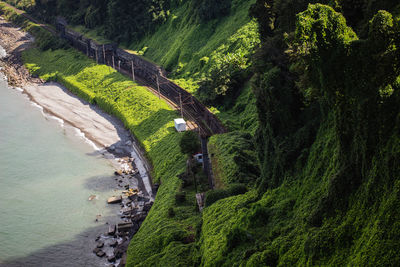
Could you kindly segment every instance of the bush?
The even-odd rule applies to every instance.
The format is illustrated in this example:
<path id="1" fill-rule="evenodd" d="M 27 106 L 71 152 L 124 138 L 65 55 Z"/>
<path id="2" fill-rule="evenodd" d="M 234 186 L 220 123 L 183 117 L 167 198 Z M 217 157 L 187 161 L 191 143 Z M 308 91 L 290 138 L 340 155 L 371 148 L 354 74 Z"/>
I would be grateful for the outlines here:
<path id="1" fill-rule="evenodd" d="M 202 79 L 199 83 L 199 87 L 198 92 L 201 100 L 206 103 L 216 103 L 225 100 L 226 96 L 233 96 L 239 89 L 248 75 L 245 68 L 247 62 L 247 58 L 242 55 L 234 54 L 236 53 L 230 54 L 228 52 L 228 55 L 215 59 L 215 66 L 212 67 L 207 77 Z"/>
<path id="2" fill-rule="evenodd" d="M 215 202 L 221 199 L 236 195 L 243 194 L 247 192 L 247 189 L 245 185 L 241 184 L 234 184 L 225 189 L 217 189 L 209 191 L 206 194 L 205 201 L 205 205 L 206 207 L 211 205 Z"/>
<path id="3" fill-rule="evenodd" d="M 247 191 L 247 187 L 243 184 L 236 183 L 238 184 L 233 184 L 228 187 L 227 191 L 230 196 L 233 196 L 246 193 Z"/>
<path id="4" fill-rule="evenodd" d="M 185 202 L 186 198 L 186 192 L 178 192 L 177 194 L 176 192 L 175 199 L 175 200 L 177 204 Z"/>
<path id="5" fill-rule="evenodd" d="M 192 155 L 200 150 L 200 144 L 198 136 L 195 132 L 191 131 L 186 131 L 183 135 L 180 142 L 180 147 L 182 154 Z"/>
<path id="6" fill-rule="evenodd" d="M 205 198 L 205 206 L 207 207 L 211 205 L 215 202 L 221 199 L 225 198 L 229 196 L 226 190 L 222 189 L 216 189 L 207 192 Z"/>
<path id="7" fill-rule="evenodd" d="M 241 243 L 247 240 L 248 238 L 246 231 L 239 227 L 235 225 L 230 231 L 226 237 L 226 248 L 229 252 Z"/>
<path id="8" fill-rule="evenodd" d="M 175 212 L 173 208 L 174 207 L 170 207 L 168 210 L 168 217 L 171 218 L 175 216 Z"/>

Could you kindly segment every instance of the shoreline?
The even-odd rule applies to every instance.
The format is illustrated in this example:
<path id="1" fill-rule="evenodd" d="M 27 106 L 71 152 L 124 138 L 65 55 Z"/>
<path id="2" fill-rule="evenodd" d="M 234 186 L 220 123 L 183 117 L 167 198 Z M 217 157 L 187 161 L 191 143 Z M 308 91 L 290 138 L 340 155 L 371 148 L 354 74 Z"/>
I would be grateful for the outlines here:
<path id="1" fill-rule="evenodd" d="M 115 170 L 116 189 L 121 192 L 116 195 L 123 195 L 124 191 L 133 188 L 140 193 L 124 199 L 120 202 L 121 208 L 120 213 L 115 215 L 120 217 L 125 223 L 132 222 L 132 226 L 126 234 L 119 231 L 113 231 L 99 235 L 96 239 L 98 245 L 93 252 L 100 257 L 106 256 L 109 262 L 113 262 L 119 266 L 123 266 L 123 259 L 120 265 L 119 258 L 123 258 L 126 253 L 127 247 L 133 235 L 139 228 L 154 201 L 150 171 L 151 166 L 145 157 L 143 149 L 139 146 L 133 135 L 124 126 L 120 120 L 104 112 L 98 107 L 90 104 L 74 95 L 63 86 L 55 82 L 45 83 L 40 79 L 31 76 L 24 66 L 21 59 L 21 52 L 31 46 L 34 40 L 31 36 L 12 24 L 0 17 L 0 44 L 7 53 L 4 58 L 0 58 L 1 71 L 6 76 L 9 87 L 17 90 L 28 97 L 29 101 L 40 107 L 44 115 L 53 117 L 74 128 L 81 133 L 83 138 L 93 143 L 92 147 L 111 163 Z M 114 248 L 112 254 L 107 253 L 100 256 L 98 247 L 102 243 Z"/>
<path id="2" fill-rule="evenodd" d="M 146 190 L 151 194 L 152 181 L 150 175 L 151 165 L 145 156 L 145 152 L 140 146 L 131 133 L 127 130 L 119 119 L 106 113 L 96 106 L 88 103 L 73 94 L 61 84 L 54 82 L 45 82 L 39 78 L 31 76 L 23 64 L 21 57 L 22 51 L 33 45 L 34 38 L 0 16 L 0 25 L 8 25 L 0 28 L 0 44 L 6 52 L 6 56 L 0 59 L 0 64 L 1 70 L 7 77 L 9 86 L 16 88 L 22 89 L 22 93 L 28 96 L 31 101 L 42 107 L 44 112 L 63 120 L 65 122 L 81 131 L 85 136 L 88 139 L 101 149 L 104 149 L 117 158 L 130 157 L 131 152 L 135 152 L 137 158 L 143 162 L 143 167 L 148 177 L 146 177 L 149 181 Z"/>

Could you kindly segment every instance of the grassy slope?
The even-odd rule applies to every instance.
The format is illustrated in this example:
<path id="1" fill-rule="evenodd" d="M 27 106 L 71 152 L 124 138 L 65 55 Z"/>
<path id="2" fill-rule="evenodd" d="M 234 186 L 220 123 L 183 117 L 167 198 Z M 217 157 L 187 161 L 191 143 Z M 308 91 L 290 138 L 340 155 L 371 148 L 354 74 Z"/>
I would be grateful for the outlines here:
<path id="1" fill-rule="evenodd" d="M 229 53 L 249 58 L 253 47 L 259 44 L 257 23 L 251 21 L 248 15 L 248 9 L 254 0 L 234 0 L 232 4 L 230 15 L 218 20 L 214 20 L 204 24 L 196 23 L 189 11 L 190 1 L 186 1 L 172 11 L 170 16 L 166 23 L 159 27 L 156 32 L 131 45 L 130 48 L 137 51 L 143 50 L 147 59 L 162 65 L 168 69 L 173 70 L 172 77 L 174 81 L 194 95 L 198 87 L 197 81 L 211 69 L 217 61 Z M 231 108 L 212 109 L 225 125 L 231 130 L 248 132 L 253 135 L 257 127 L 257 120 L 255 98 L 251 90 L 250 82 L 246 82 L 239 96 Z M 236 180 L 233 176 L 237 173 L 238 165 L 232 160 L 236 153 L 227 153 L 226 147 L 234 146 L 235 140 L 224 135 L 219 135 L 211 138 L 210 147 L 213 157 L 213 166 L 217 181 L 219 185 Z M 110 42 L 99 35 L 101 29 L 88 30 L 81 26 L 76 26 L 72 28 L 100 42 Z M 226 170 L 222 170 L 221 166 L 228 167 Z M 230 172 L 230 178 L 225 174 Z M 239 143 L 239 147 L 245 147 Z"/>
<path id="2" fill-rule="evenodd" d="M 329 181 L 338 170 L 337 161 L 337 146 L 331 118 L 327 118 L 320 129 L 307 161 L 306 167 L 294 177 L 287 177 L 287 182 L 276 189 L 267 191 L 259 201 L 253 192 L 221 200 L 205 209 L 202 218 L 202 234 L 199 242 L 201 263 L 207 266 L 221 266 L 224 262 L 226 266 L 256 266 L 279 265 L 283 266 L 302 265 L 353 265 L 360 266 L 369 265 L 373 262 L 379 265 L 400 263 L 398 251 L 400 234 L 398 198 L 400 194 L 400 184 L 395 178 L 400 176 L 399 168 L 394 165 L 400 161 L 400 139 L 397 128 L 390 140 L 382 145 L 375 158 L 366 179 L 358 190 L 351 198 L 348 211 L 325 220 L 322 228 L 312 227 L 307 223 L 312 208 L 321 196 L 326 193 Z M 161 149 L 164 138 L 158 142 L 148 142 L 158 147 L 151 150 L 160 152 L 160 163 L 155 162 L 155 173 L 163 182 L 158 194 L 156 202 L 142 227 L 131 243 L 130 250 L 129 265 L 187 266 L 193 264 L 193 259 L 197 254 L 194 243 L 185 241 L 185 236 L 190 237 L 193 233 L 191 226 L 198 223 L 199 217 L 195 215 L 191 201 L 193 195 L 189 194 L 187 202 L 177 207 L 174 203 L 174 193 L 178 190 L 180 183 L 174 176 L 183 169 L 184 163 L 180 160 L 164 165 L 165 156 L 169 149 Z M 43 63 L 45 55 L 51 59 L 44 67 L 52 68 L 57 59 L 52 57 L 52 53 L 39 55 L 39 51 L 33 58 L 36 64 Z M 68 60 L 75 64 L 84 59 L 74 52 Z M 174 206 L 177 214 L 174 220 L 167 217 L 168 208 Z M 148 123 L 142 123 L 134 129 L 141 131 L 141 127 L 152 127 L 151 119 Z M 172 136 L 168 147 L 177 141 Z M 108 71 L 99 69 L 100 73 Z M 77 74 L 70 73 L 71 78 Z M 179 153 L 176 149 L 172 154 Z"/>
<path id="3" fill-rule="evenodd" d="M 126 125 L 136 136 L 148 152 L 148 156 L 154 165 L 154 177 L 162 181 L 155 204 L 139 231 L 130 244 L 128 261 L 129 265 L 190 265 L 197 256 L 192 241 L 196 227 L 201 219 L 194 209 L 194 190 L 187 189 L 187 201 L 179 206 L 175 202 L 175 192 L 180 191 L 180 182 L 176 177 L 184 168 L 183 159 L 176 147 L 178 139 L 167 126 L 163 127 L 165 122 L 162 118 L 168 121 L 174 116 L 168 108 L 158 108 L 158 99 L 112 70 L 105 66 L 99 66 L 73 50 L 67 51 L 41 52 L 34 50 L 25 54 L 25 59 L 28 67 L 43 78 L 57 80 L 65 85 L 76 94 L 91 102 L 95 101 L 105 110 L 120 117 Z M 247 24 L 250 20 L 247 15 L 247 10 L 250 2 L 245 2 L 221 22 L 210 22 L 208 26 L 192 25 L 191 27 L 212 35 L 208 27 L 221 23 L 213 37 L 214 41 L 207 44 L 204 50 L 206 55 L 215 54 L 222 54 L 231 49 L 244 46 L 249 33 L 252 37 L 257 30 L 254 23 Z M 236 121 L 236 115 L 243 114 L 243 121 L 255 116 L 255 100 L 248 83 L 240 96 L 238 103 L 231 112 L 222 112 L 218 114 L 224 122 L 232 121 Z M 169 208 L 174 208 L 176 216 L 172 219 L 167 216 Z M 227 48 L 222 44 L 230 35 L 234 35 Z M 193 80 L 182 80 L 186 83 L 193 83 Z M 194 68 L 199 62 L 192 61 Z M 188 46 L 193 52 L 197 48 Z M 171 34 L 179 34 L 175 29 Z M 244 107 L 248 112 L 242 113 Z M 196 37 L 196 34 L 186 37 Z M 152 111 L 155 115 L 149 116 Z M 159 32 L 153 36 L 158 37 Z M 148 103 L 149 98 L 153 103 Z"/>
<path id="4" fill-rule="evenodd" d="M 147 58 L 174 71 L 171 76 L 182 87 L 195 94 L 198 87 L 197 81 L 215 65 L 216 61 L 231 53 L 249 58 L 251 49 L 259 43 L 257 24 L 248 17 L 248 10 L 253 1 L 237 0 L 232 2 L 232 9 L 230 15 L 219 20 L 214 20 L 204 24 L 199 24 L 194 21 L 189 11 L 190 1 L 186 1 L 174 10 L 166 23 L 158 28 L 156 32 L 146 37 L 135 44 L 131 45 L 131 49 L 144 51 Z M 225 125 L 231 130 L 248 132 L 253 135 L 257 127 L 257 120 L 255 98 L 251 90 L 250 82 L 246 82 L 239 96 L 231 108 L 212 109 Z M 226 147 L 234 146 L 235 140 L 224 135 L 219 135 L 211 138 L 210 147 L 211 153 L 214 154 L 213 161 L 213 167 L 218 184 L 222 185 L 228 181 L 235 181 L 233 176 L 237 173 L 238 165 L 232 160 L 236 153 L 227 153 Z M 109 42 L 98 35 L 99 31 L 86 29 L 81 26 L 76 26 L 72 28 L 101 42 Z M 230 178 L 225 174 L 230 172 Z M 239 147 L 245 147 L 239 143 Z"/>
<path id="5" fill-rule="evenodd" d="M 135 236 L 130 247 L 130 262 L 136 264 L 141 263 L 145 265 L 148 257 L 150 262 L 154 260 L 151 256 L 164 257 L 167 264 L 189 264 L 191 260 L 189 253 L 192 244 L 185 245 L 183 242 L 192 236 L 198 216 L 194 207 L 194 194 L 188 194 L 187 201 L 175 208 L 175 192 L 179 189 L 181 182 L 176 176 L 185 169 L 185 158 L 180 152 L 178 144 L 181 135 L 174 130 L 173 120 L 176 116 L 176 111 L 171 110 L 166 104 L 151 93 L 105 65 L 98 65 L 82 54 L 74 50 L 61 50 L 42 52 L 34 48 L 24 53 L 24 62 L 30 71 L 47 80 L 55 80 L 63 84 L 73 92 L 90 102 L 95 102 L 104 110 L 119 117 L 137 138 L 146 150 L 148 157 L 154 165 L 153 176 L 155 180 L 161 182 L 155 203 L 139 232 Z M 173 219 L 168 218 L 168 209 L 174 206 L 176 215 Z M 157 259 L 160 264 L 164 261 Z M 175 256 L 175 260 L 170 258 Z"/>
<path id="6" fill-rule="evenodd" d="M 212 136 L 209 140 L 208 148 L 211 156 L 213 172 L 217 188 L 222 188 L 231 183 L 248 180 L 242 178 L 247 174 L 240 170 L 240 166 L 235 161 L 235 156 L 239 154 L 250 154 L 255 158 L 256 158 L 255 154 L 248 150 L 255 150 L 249 146 L 248 142 L 252 140 L 242 140 L 242 137 L 239 132 L 254 135 L 258 126 L 258 121 L 256 107 L 256 100 L 251 88 L 250 82 L 247 82 L 232 108 L 222 111 L 217 111 L 216 115 L 230 131 L 236 131 L 236 133 L 221 134 Z"/>
<path id="7" fill-rule="evenodd" d="M 223 44 L 242 27 L 250 21 L 248 14 L 249 6 L 256 1 L 250 0 L 233 0 L 230 15 L 218 20 L 213 20 L 205 24 L 200 24 L 192 20 L 194 15 L 187 11 L 190 10 L 189 6 L 191 1 L 187 1 L 175 10 L 171 10 L 171 15 L 165 24 L 159 27 L 156 32 L 144 38 L 131 46 L 131 50 L 140 50 L 144 47 L 147 47 L 145 56 L 162 65 L 169 70 L 175 70 L 181 63 L 180 73 L 183 73 L 185 78 L 191 77 L 200 70 L 200 58 L 208 57 Z"/>
<path id="8" fill-rule="evenodd" d="M 354 266 L 366 266 L 373 263 L 380 266 L 400 263 L 400 257 L 397 252 L 400 244 L 400 216 L 397 211 L 399 207 L 400 182 L 394 178 L 400 175 L 396 162 L 400 161 L 400 138 L 397 128 L 387 143 L 382 145 L 374 160 L 366 179 L 361 186 L 351 197 L 348 210 L 326 219 L 321 227 L 313 227 L 308 224 L 308 219 L 313 208 L 320 198 L 326 194 L 329 182 L 339 170 L 337 144 L 332 120 L 330 116 L 321 127 L 304 169 L 294 177 L 287 177 L 287 182 L 276 189 L 267 191 L 259 201 L 251 198 L 252 192 L 222 200 L 205 209 L 203 217 L 201 250 L 203 255 L 202 263 L 207 266 L 237 266 L 241 265 L 252 266 L 264 266 L 325 265 L 342 266 L 348 264 Z"/>
<path id="9" fill-rule="evenodd" d="M 139 42 L 130 46 L 131 50 L 146 51 L 144 56 L 172 71 L 172 76 L 179 85 L 192 93 L 196 94 L 197 86 L 196 81 L 202 77 L 213 65 L 216 58 L 222 57 L 229 53 L 243 53 L 244 56 L 249 57 L 248 49 L 259 43 L 257 25 L 248 18 L 248 10 L 253 1 L 236 0 L 232 2 L 232 9 L 230 15 L 220 20 L 216 20 L 201 25 L 193 22 L 188 11 L 189 1 L 173 12 L 169 20 L 154 33 L 146 37 Z M 257 125 L 257 119 L 254 94 L 253 96 L 249 81 L 245 86 L 232 108 L 227 110 L 217 111 L 217 115 L 224 123 L 229 125 L 230 130 L 244 130 L 254 135 Z M 218 143 L 212 153 L 214 153 L 213 162 L 217 167 L 217 161 L 231 163 L 234 170 L 228 169 L 221 172 L 231 174 L 230 178 L 237 173 L 237 166 L 233 161 L 233 154 L 219 153 L 224 148 L 219 149 Z M 160 265 L 160 260 L 167 256 L 175 255 L 168 246 L 165 250 L 171 254 L 162 253 L 151 258 L 155 261 L 147 260 L 143 265 L 149 264 Z M 213 139 L 226 140 L 225 134 L 212 137 L 211 144 Z M 137 246 L 133 243 L 140 240 L 135 240 L 131 243 L 130 250 L 131 254 Z M 234 178 L 228 180 L 225 175 L 224 183 L 235 182 Z M 139 262 L 132 256 L 130 261 L 132 265 Z M 171 260 L 170 265 L 178 264 L 176 260 Z M 193 248 L 192 257 L 197 257 L 195 252 Z M 227 139 L 234 143 L 235 139 Z M 205 58 L 209 61 L 199 61 Z M 217 168 L 213 166 L 215 174 Z M 233 144 L 228 142 L 227 146 Z"/>

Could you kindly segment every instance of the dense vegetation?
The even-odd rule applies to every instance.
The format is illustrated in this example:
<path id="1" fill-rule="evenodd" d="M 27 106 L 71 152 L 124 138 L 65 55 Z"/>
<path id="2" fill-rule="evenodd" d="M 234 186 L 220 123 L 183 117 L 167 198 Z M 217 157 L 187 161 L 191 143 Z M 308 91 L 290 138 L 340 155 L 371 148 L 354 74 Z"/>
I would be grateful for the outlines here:
<path id="1" fill-rule="evenodd" d="M 25 64 L 32 73 L 46 80 L 55 80 L 66 86 L 71 91 L 87 101 L 95 103 L 104 110 L 120 118 L 128 129 L 134 134 L 147 152 L 147 157 L 152 162 L 153 168 L 152 175 L 155 182 L 159 182 L 163 185 L 159 188 L 154 206 L 146 219 L 151 222 L 143 224 L 138 234 L 135 235 L 135 251 L 143 257 L 148 257 L 159 252 L 166 244 L 170 244 L 167 249 L 176 252 L 181 250 L 179 261 L 185 262 L 184 255 L 188 253 L 188 248 L 180 246 L 180 241 L 192 238 L 194 229 L 188 227 L 195 224 L 199 217 L 193 205 L 195 193 L 191 190 L 179 207 L 175 206 L 175 195 L 181 183 L 177 176 L 185 170 L 185 157 L 181 154 L 179 144 L 183 134 L 177 133 L 174 128 L 173 120 L 178 115 L 169 106 L 143 87 L 139 86 L 109 67 L 102 65 L 97 65 L 91 60 L 87 59 L 85 55 L 73 50 L 60 50 L 43 52 L 34 49 L 25 52 L 23 56 Z M 175 216 L 170 218 L 167 211 L 173 208 Z"/>
<path id="2" fill-rule="evenodd" d="M 155 204 L 129 248 L 128 265 L 158 266 L 234 266 L 351 265 L 400 266 L 400 199 L 400 65 L 400 4 L 393 0 L 376 1 L 372 0 L 308 0 L 194 1 L 171 2 L 163 21 L 157 21 L 147 34 L 127 45 L 166 67 L 175 79 L 205 101 L 217 107 L 216 112 L 232 132 L 224 135 L 214 136 L 210 139 L 210 150 L 218 189 L 206 193 L 206 207 L 200 215 L 196 209 L 193 186 L 185 187 L 176 176 L 184 171 L 184 158 L 179 150 L 180 135 L 167 130 L 167 121 L 151 125 L 161 119 L 141 112 L 139 107 L 149 97 L 157 107 L 161 105 L 154 97 L 117 88 L 130 88 L 116 72 L 110 76 L 120 77 L 116 85 L 107 84 L 99 89 L 88 81 L 107 80 L 104 66 L 96 66 L 78 53 L 71 51 L 40 52 L 36 50 L 26 53 L 27 67 L 45 77 L 70 82 L 69 86 L 78 93 L 85 92 L 100 105 L 131 122 L 127 124 L 143 144 L 154 164 L 156 175 L 162 182 Z M 85 68 L 78 70 L 77 62 L 86 62 Z M 61 67 L 63 61 L 70 62 L 69 68 Z M 99 99 L 108 99 L 110 105 L 104 105 Z M 203 13 L 212 6 L 215 13 Z M 146 141 L 156 133 L 157 138 Z M 202 7 L 194 13 L 194 6 Z M 166 150 L 166 145 L 176 144 Z"/>
<path id="3" fill-rule="evenodd" d="M 227 94 L 232 98 L 236 98 L 244 82 L 250 78 L 249 68 L 251 64 L 250 57 L 259 43 L 259 36 L 256 22 L 251 20 L 247 12 L 254 0 L 221 0 L 217 1 L 203 0 L 190 1 L 164 0 L 138 1 L 116 0 L 32 1 L 18 1 L 8 0 L 8 2 L 24 9 L 35 16 L 53 24 L 56 17 L 61 16 L 65 17 L 73 28 L 101 42 L 115 42 L 140 54 L 164 66 L 167 70 L 172 72 L 172 77 L 186 89 L 197 94 L 204 102 L 212 104 L 220 104 L 227 101 Z"/>

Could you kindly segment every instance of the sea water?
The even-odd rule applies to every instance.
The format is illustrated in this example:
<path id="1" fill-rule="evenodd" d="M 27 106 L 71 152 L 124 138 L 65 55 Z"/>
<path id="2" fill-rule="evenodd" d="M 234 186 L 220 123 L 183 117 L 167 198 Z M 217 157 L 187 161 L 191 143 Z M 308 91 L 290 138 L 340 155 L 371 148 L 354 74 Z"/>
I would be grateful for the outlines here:
<path id="1" fill-rule="evenodd" d="M 108 229 L 106 223 L 115 220 L 118 208 L 107 206 L 106 199 L 113 194 L 114 183 L 112 166 L 82 136 L 77 129 L 63 125 L 62 121 L 45 114 L 23 94 L 15 89 L 8 88 L 6 82 L 0 80 L 0 266 L 107 266 L 106 262 L 95 256 L 92 251 L 95 246 L 94 238 Z M 92 201 L 88 200 L 91 195 L 97 196 Z"/>

